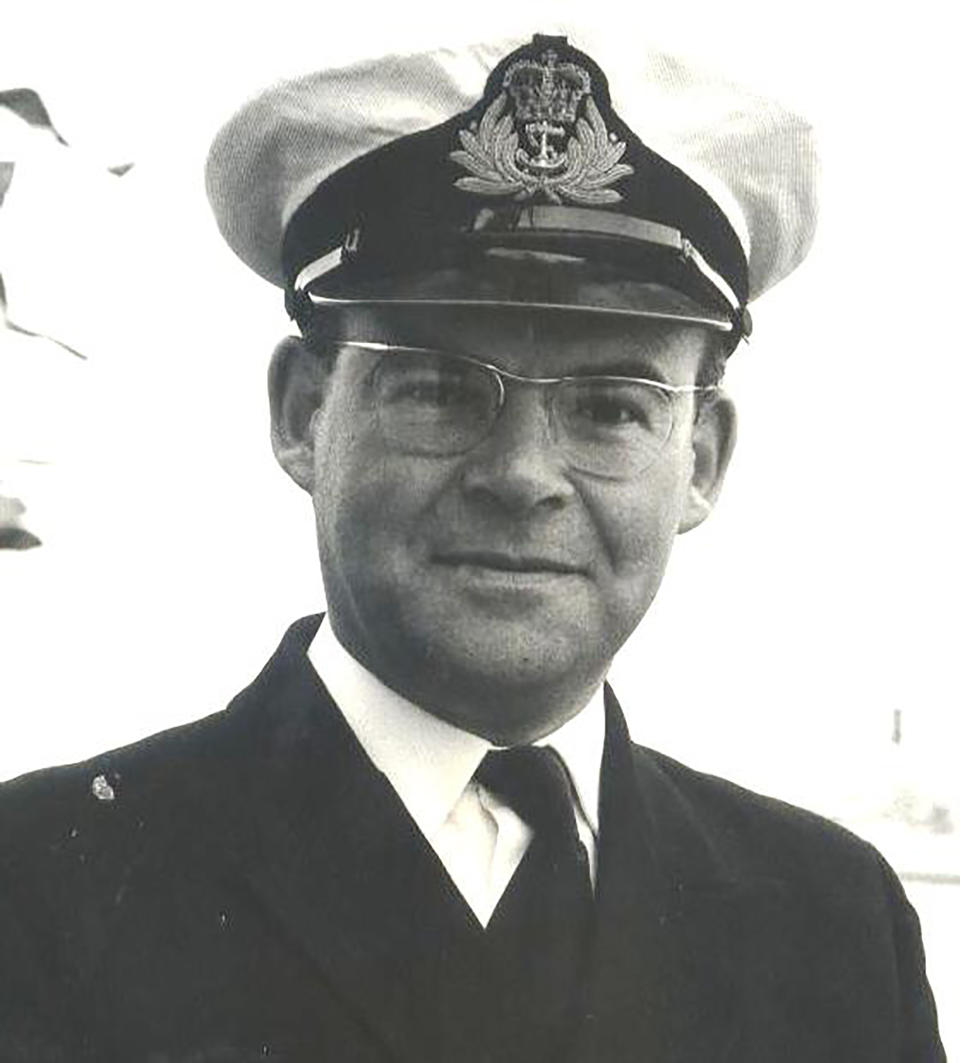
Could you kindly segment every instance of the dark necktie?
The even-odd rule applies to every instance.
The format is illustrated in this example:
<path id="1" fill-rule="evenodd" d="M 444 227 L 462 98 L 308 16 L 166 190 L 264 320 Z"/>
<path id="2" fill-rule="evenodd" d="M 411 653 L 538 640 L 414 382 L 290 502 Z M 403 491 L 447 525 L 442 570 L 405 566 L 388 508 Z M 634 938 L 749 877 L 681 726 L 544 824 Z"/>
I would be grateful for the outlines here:
<path id="1" fill-rule="evenodd" d="M 549 748 L 527 746 L 488 753 L 476 774 L 477 781 L 504 800 L 534 831 L 533 840 L 497 907 L 487 928 L 487 941 L 497 963 L 499 997 L 495 1007 L 503 1037 L 502 1059 L 558 1059 L 576 1020 L 591 937 L 594 908 L 587 853 L 577 833 L 572 786 L 561 759 Z"/>

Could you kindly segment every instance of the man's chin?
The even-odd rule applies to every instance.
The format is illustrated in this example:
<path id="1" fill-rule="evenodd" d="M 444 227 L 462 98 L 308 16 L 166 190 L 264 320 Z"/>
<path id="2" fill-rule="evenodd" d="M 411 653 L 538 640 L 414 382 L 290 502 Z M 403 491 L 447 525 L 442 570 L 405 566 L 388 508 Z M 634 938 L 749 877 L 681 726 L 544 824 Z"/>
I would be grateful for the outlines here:
<path id="1" fill-rule="evenodd" d="M 462 615 L 458 621 L 432 627 L 428 642 L 415 640 L 401 662 L 406 669 L 409 685 L 418 689 L 437 706 L 452 699 L 473 701 L 487 705 L 501 701 L 505 703 L 540 698 L 553 692 L 581 684 L 586 676 L 604 674 L 602 663 L 585 661 L 583 631 L 570 625 L 542 624 L 514 617 L 493 622 L 488 618 L 467 622 Z"/>

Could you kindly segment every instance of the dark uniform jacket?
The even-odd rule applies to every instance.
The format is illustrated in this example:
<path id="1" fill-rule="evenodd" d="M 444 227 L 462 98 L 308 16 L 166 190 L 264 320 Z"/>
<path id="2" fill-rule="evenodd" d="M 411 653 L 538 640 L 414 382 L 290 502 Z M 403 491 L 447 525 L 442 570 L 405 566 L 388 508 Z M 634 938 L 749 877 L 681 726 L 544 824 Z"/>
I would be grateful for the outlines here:
<path id="1" fill-rule="evenodd" d="M 260 676 L 221 713 L 78 765 L 40 772 L 0 787 L 0 1059 L 81 1063 L 252 1063 L 258 1061 L 469 1063 L 490 1058 L 485 991 L 498 972 L 487 963 L 481 929 L 387 782 L 369 763 L 305 656 L 318 618 L 295 623 Z M 630 743 L 619 708 L 610 694 L 602 779 L 596 939 L 568 1058 L 573 1061 L 664 1063 L 919 1063 L 943 1059 L 915 916 L 893 874 L 871 847 L 820 818 L 704 775 Z"/>

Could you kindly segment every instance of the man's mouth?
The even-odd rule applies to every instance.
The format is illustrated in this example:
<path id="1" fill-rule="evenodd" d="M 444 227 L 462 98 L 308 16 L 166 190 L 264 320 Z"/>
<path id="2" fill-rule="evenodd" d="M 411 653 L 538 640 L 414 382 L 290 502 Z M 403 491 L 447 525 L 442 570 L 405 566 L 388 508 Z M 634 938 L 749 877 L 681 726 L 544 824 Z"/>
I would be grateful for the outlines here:
<path id="1" fill-rule="evenodd" d="M 583 575 L 584 567 L 566 559 L 531 553 L 520 553 L 483 550 L 455 550 L 438 553 L 433 559 L 441 564 L 450 566 L 504 572 L 526 574 L 563 575 Z"/>

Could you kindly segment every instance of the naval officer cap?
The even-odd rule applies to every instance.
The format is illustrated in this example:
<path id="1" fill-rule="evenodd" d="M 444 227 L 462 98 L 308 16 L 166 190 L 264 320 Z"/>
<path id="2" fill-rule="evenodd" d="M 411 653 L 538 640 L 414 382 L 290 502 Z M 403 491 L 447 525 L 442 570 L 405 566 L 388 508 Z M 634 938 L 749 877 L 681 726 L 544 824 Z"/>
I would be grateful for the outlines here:
<path id="1" fill-rule="evenodd" d="M 631 125 L 615 110 L 607 77 L 595 61 L 560 37 L 538 36 L 508 54 L 489 47 L 389 57 L 279 83 L 245 105 L 216 136 L 207 164 L 207 191 L 223 236 L 243 261 L 286 293 L 287 310 L 304 328 L 324 306 L 393 304 L 525 306 L 671 320 L 727 333 L 729 350 L 751 329 L 747 303 L 794 269 L 809 249 L 816 219 L 816 159 L 811 130 L 802 117 L 656 52 L 641 57 L 613 88 L 631 113 Z"/>

